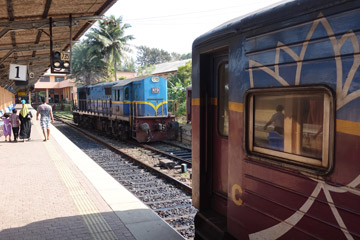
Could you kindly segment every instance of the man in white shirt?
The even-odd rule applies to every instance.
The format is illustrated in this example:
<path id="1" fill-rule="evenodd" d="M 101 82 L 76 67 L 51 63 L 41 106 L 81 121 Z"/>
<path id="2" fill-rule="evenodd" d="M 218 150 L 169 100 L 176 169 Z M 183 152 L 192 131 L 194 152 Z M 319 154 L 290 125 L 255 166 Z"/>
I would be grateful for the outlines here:
<path id="1" fill-rule="evenodd" d="M 43 131 L 44 139 L 43 141 L 49 140 L 50 132 L 50 120 L 52 124 L 54 121 L 51 105 L 46 104 L 45 98 L 42 98 L 42 104 L 38 107 L 36 117 L 37 120 L 39 120 L 39 113 L 41 116 L 40 121 L 41 127 Z M 46 132 L 45 130 L 46 128 Z"/>

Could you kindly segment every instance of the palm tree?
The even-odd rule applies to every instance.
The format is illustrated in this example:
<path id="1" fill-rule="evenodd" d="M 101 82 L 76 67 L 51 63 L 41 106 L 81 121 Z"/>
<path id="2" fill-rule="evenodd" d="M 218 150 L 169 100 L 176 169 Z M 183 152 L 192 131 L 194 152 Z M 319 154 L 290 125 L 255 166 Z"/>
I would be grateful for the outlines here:
<path id="1" fill-rule="evenodd" d="M 106 76 L 107 76 L 107 66 L 105 62 L 101 58 L 101 54 L 94 54 L 94 49 L 92 49 L 87 41 L 83 41 L 74 45 L 72 52 L 72 76 L 79 80 L 87 85 L 93 83 Z"/>
<path id="2" fill-rule="evenodd" d="M 88 42 L 90 46 L 89 50 L 93 55 L 102 54 L 103 60 L 110 65 L 113 64 L 114 67 L 115 81 L 117 80 L 116 72 L 117 70 L 117 65 L 125 56 L 125 52 L 129 52 L 128 41 L 135 38 L 131 35 L 125 35 L 125 30 L 132 26 L 128 24 L 123 24 L 122 17 L 116 18 L 112 14 L 110 17 L 104 20 L 98 21 L 98 27 L 92 28 L 90 33 L 86 35 L 88 38 Z"/>

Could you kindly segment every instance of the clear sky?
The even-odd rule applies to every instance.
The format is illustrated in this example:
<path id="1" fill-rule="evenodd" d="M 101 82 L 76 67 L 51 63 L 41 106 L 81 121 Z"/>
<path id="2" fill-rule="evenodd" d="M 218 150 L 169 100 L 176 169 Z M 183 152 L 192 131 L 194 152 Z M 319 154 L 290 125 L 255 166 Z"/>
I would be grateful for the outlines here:
<path id="1" fill-rule="evenodd" d="M 137 46 L 144 45 L 151 48 L 156 48 L 163 49 L 169 52 L 186 53 L 191 52 L 192 42 L 199 36 L 213 28 L 227 21 L 273 4 L 281 0 L 183 0 L 179 1 L 169 0 L 119 0 L 104 14 L 107 15 L 123 16 L 124 23 L 129 23 L 132 27 L 127 30 L 126 35 L 132 34 L 136 39 L 129 42 L 132 46 Z"/>

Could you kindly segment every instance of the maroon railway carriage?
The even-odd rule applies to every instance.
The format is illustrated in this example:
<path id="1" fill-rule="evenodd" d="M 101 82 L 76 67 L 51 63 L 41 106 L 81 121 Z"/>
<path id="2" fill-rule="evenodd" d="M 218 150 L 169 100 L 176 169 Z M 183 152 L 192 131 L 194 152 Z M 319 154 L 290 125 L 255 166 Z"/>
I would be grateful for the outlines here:
<path id="1" fill-rule="evenodd" d="M 193 205 L 199 209 L 195 219 L 196 239 L 360 239 L 360 50 L 360 1 L 333 0 L 303 1 L 286 1 L 246 17 L 232 20 L 199 37 L 193 43 L 192 103 Z"/>
<path id="2" fill-rule="evenodd" d="M 187 87 L 186 88 L 186 117 L 187 123 L 190 123 L 191 122 L 191 118 L 193 117 L 191 117 L 192 113 L 191 115 L 192 105 L 192 87 L 191 85 Z"/>

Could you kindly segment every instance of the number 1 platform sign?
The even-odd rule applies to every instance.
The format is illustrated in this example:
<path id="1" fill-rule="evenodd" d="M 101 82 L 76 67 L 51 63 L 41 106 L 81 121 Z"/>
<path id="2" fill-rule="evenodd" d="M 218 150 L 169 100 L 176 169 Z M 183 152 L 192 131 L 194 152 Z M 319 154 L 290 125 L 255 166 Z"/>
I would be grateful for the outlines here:
<path id="1" fill-rule="evenodd" d="M 10 68 L 9 79 L 13 80 L 22 81 L 26 81 L 27 79 L 27 65 L 24 65 L 10 64 Z"/>

